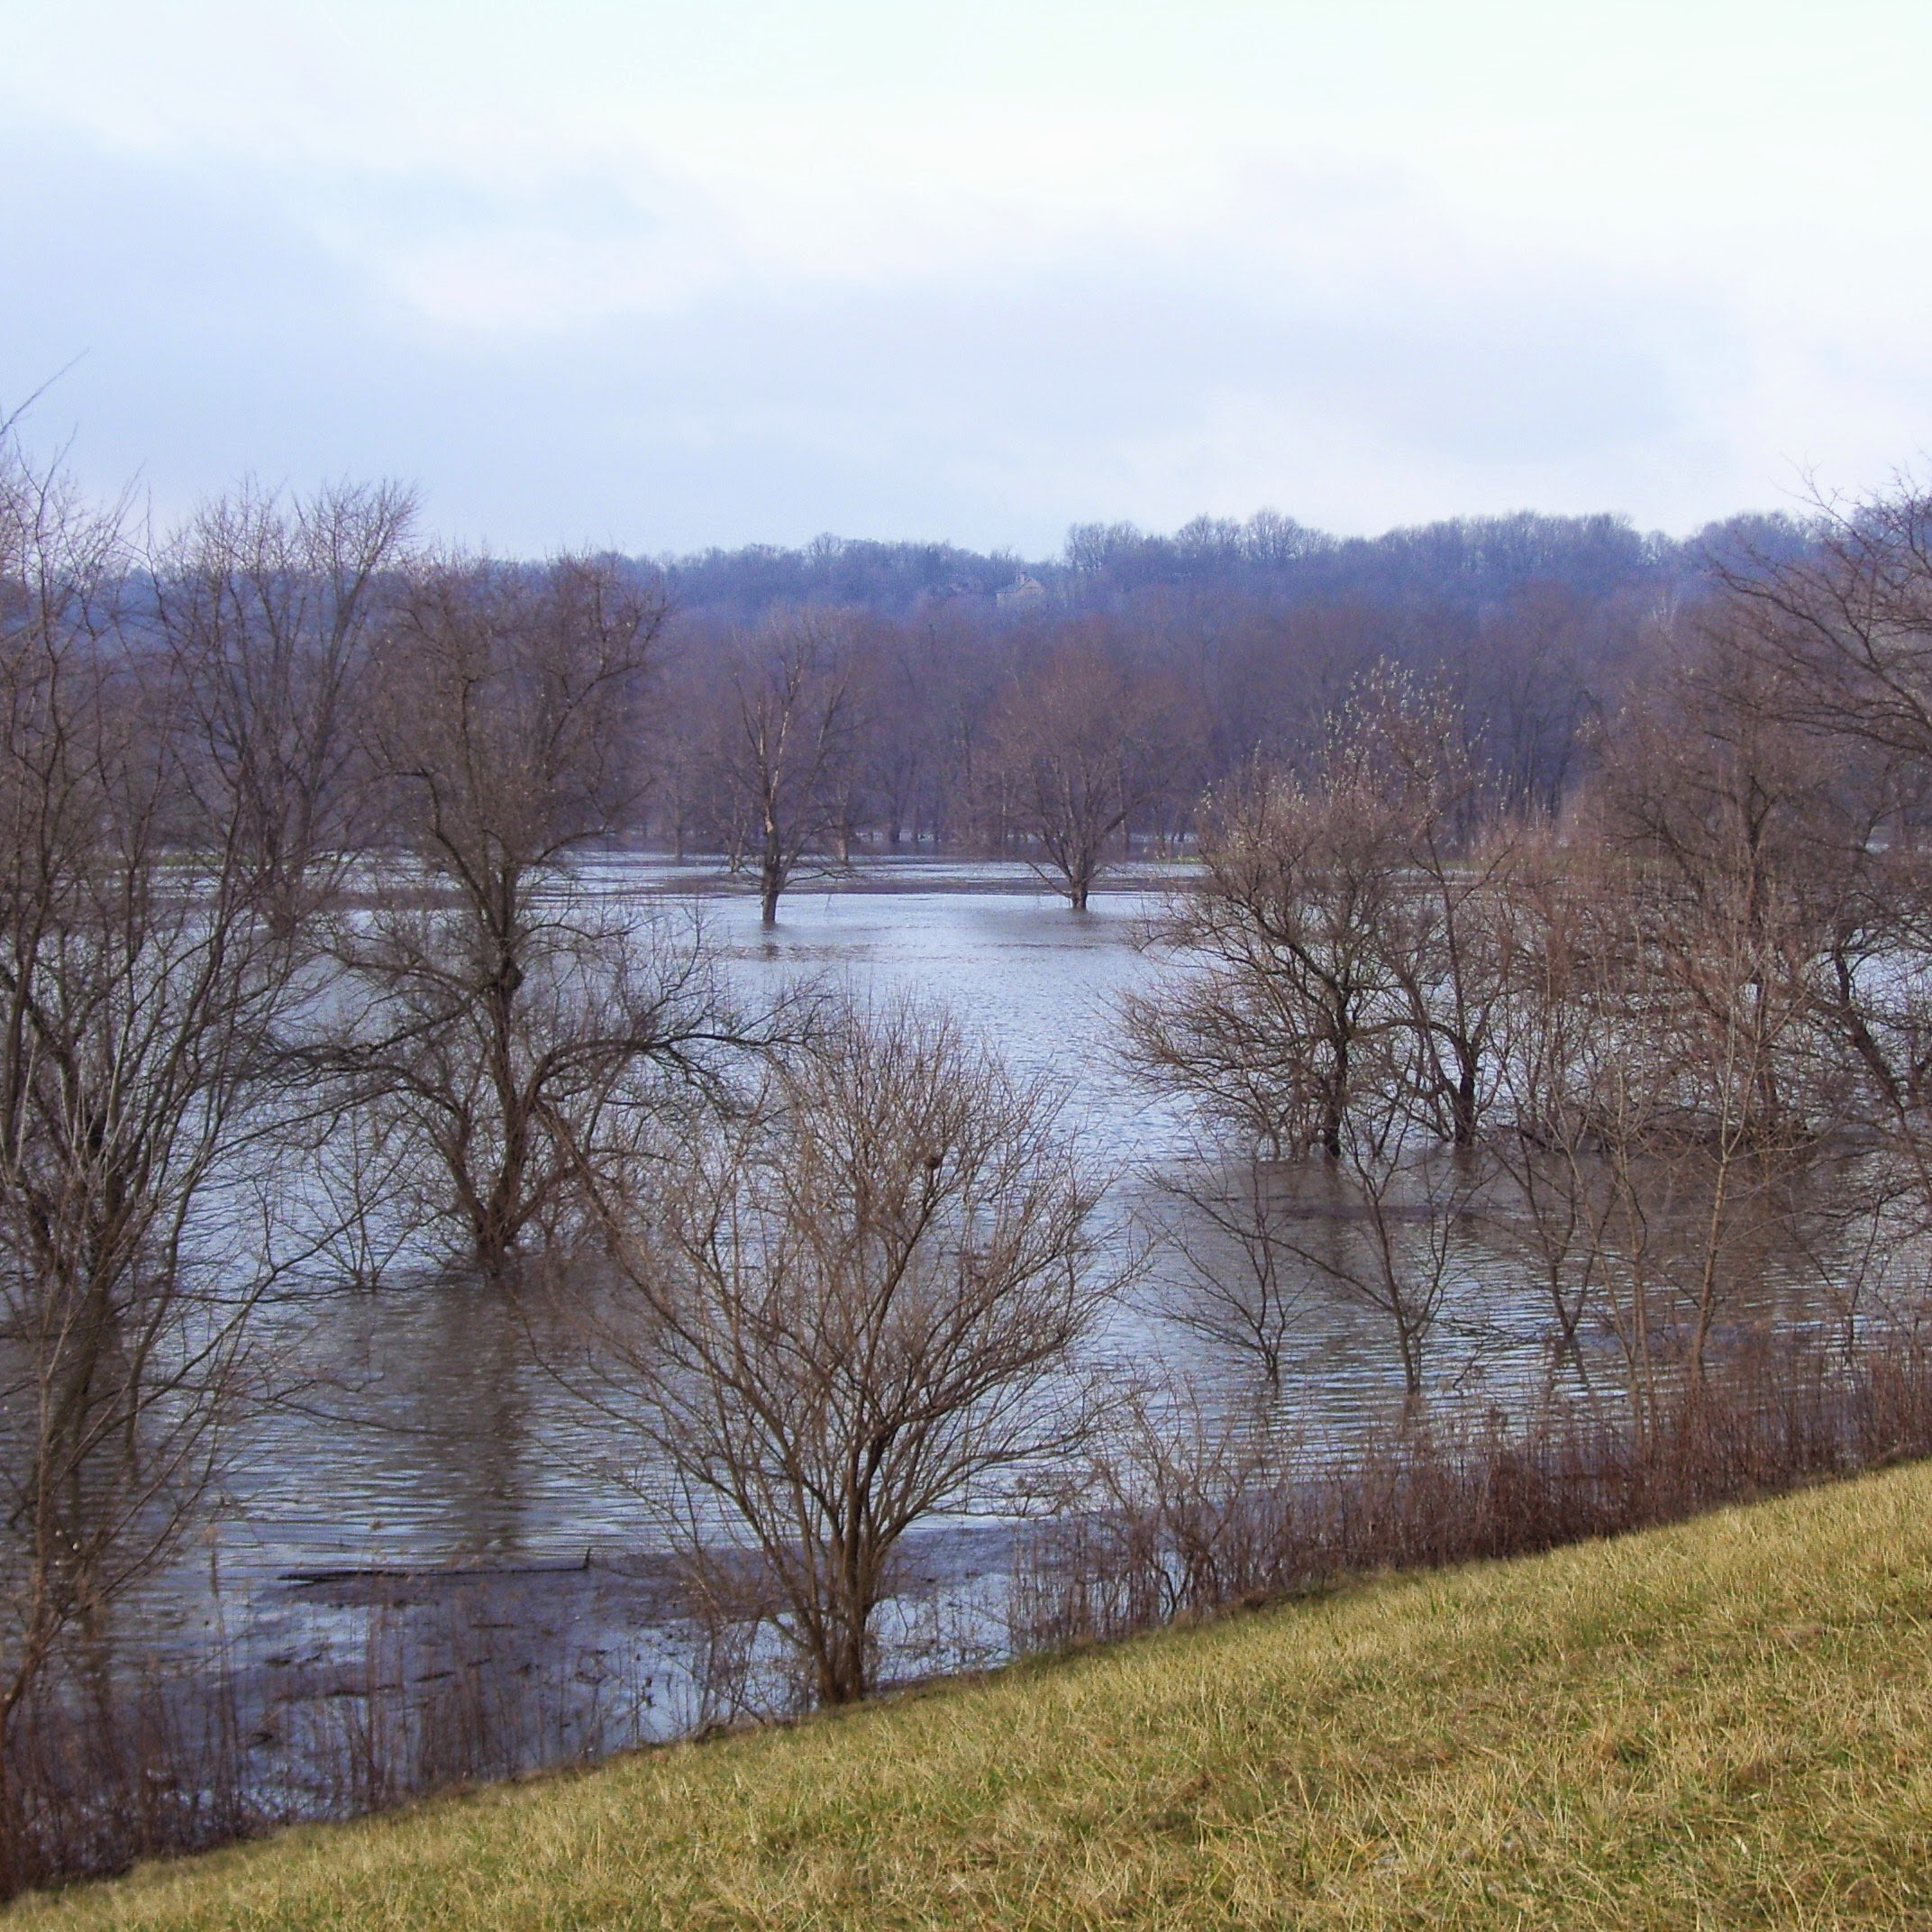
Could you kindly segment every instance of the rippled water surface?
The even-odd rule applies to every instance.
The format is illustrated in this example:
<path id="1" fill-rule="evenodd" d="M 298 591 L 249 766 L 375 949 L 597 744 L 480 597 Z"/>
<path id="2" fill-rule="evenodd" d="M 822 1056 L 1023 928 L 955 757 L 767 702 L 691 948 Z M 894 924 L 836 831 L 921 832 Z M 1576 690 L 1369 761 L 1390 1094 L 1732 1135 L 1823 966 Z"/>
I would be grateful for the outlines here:
<path id="1" fill-rule="evenodd" d="M 521 1316 L 469 1281 L 440 1280 L 333 1297 L 280 1317 L 292 1356 L 310 1381 L 299 1401 L 258 1433 L 234 1471 L 221 1538 L 221 1559 L 234 1578 L 356 1563 L 395 1564 L 554 1560 L 595 1545 L 630 1545 L 642 1534 L 635 1497 L 610 1474 L 611 1431 L 578 1409 L 540 1365 Z M 1125 1202 L 1136 1162 L 1157 1157 L 1176 1132 L 1173 1116 L 1134 1088 L 1109 1058 L 1112 1005 L 1124 989 L 1146 983 L 1153 969 L 1129 942 L 1150 901 L 1140 892 L 1101 895 L 1083 917 L 1055 898 L 1002 879 L 999 890 L 799 891 L 787 898 L 777 930 L 761 932 L 754 902 L 736 895 L 709 899 L 705 915 L 714 936 L 749 990 L 775 989 L 802 974 L 831 974 L 883 990 L 909 989 L 944 1003 L 1023 1070 L 1048 1069 L 1071 1086 L 1071 1114 L 1088 1142 L 1121 1170 Z"/>
<path id="2" fill-rule="evenodd" d="M 421 1638 L 444 1664 L 488 1653 L 502 1670 L 563 1667 L 575 1690 L 580 1663 L 664 1686 L 689 1672 L 661 1638 L 665 1606 L 649 1521 L 627 1481 L 622 1434 L 570 1396 L 543 1364 L 567 1340 L 532 1330 L 505 1299 L 464 1280 L 421 1279 L 293 1303 L 269 1312 L 271 1339 L 296 1392 L 237 1444 L 216 1523 L 133 1606 L 126 1634 L 140 1653 L 193 1657 L 219 1645 L 262 1681 L 250 1694 L 263 1710 L 349 1693 L 366 1663 L 373 1618 Z M 1156 903 L 1152 889 L 1104 892 L 1079 916 L 1017 868 L 977 875 L 944 865 L 898 867 L 853 889 L 792 892 L 775 931 L 761 930 L 754 899 L 706 889 L 702 916 L 734 974 L 752 998 L 816 975 L 887 993 L 907 989 L 943 1003 L 1023 1071 L 1046 1071 L 1068 1084 L 1070 1121 L 1119 1179 L 1105 1212 L 1124 1240 L 1141 1171 L 1176 1144 L 1178 1117 L 1131 1084 L 1111 1057 L 1115 1002 L 1159 970 L 1132 944 L 1137 925 Z M 964 1590 L 1001 1555 L 997 1537 L 963 1544 L 928 1540 L 917 1565 L 934 1590 Z M 670 866 L 602 866 L 589 881 L 601 891 L 650 904 L 689 877 Z M 1141 1317 L 1125 1316 L 1115 1345 L 1126 1353 L 1158 1346 Z M 653 1727 L 673 1730 L 692 1713 L 674 1696 Z"/>
<path id="3" fill-rule="evenodd" d="M 663 1568 L 626 1468 L 622 1430 L 574 1399 L 543 1364 L 567 1353 L 567 1339 L 525 1326 L 543 1319 L 467 1280 L 417 1279 L 285 1305 L 270 1312 L 271 1338 L 297 1380 L 296 1395 L 239 1443 L 216 1524 L 139 1601 L 130 1632 L 142 1646 L 178 1656 L 223 1646 L 254 1672 L 260 1711 L 358 1694 L 346 1672 L 369 1654 L 372 1616 L 424 1633 L 442 1677 L 480 1658 L 500 1671 L 560 1670 L 575 1710 L 606 1681 L 685 1687 L 618 1741 L 689 1722 L 690 1656 L 671 1640 Z M 731 971 L 752 998 L 819 974 L 883 992 L 910 989 L 944 1005 L 1025 1071 L 1045 1071 L 1067 1083 L 1071 1121 L 1116 1179 L 1103 1213 L 1110 1240 L 1138 1243 L 1189 1139 L 1181 1111 L 1135 1085 L 1114 1057 L 1120 996 L 1154 984 L 1162 965 L 1133 942 L 1158 899 L 1159 876 L 1144 875 L 1077 916 L 1021 871 L 899 863 L 840 890 L 801 889 L 787 896 L 776 930 L 761 930 L 754 899 L 706 885 L 703 916 Z M 1313 1438 L 1342 1436 L 1399 1406 L 1401 1378 L 1381 1317 L 1308 1279 L 1279 1397 Z M 1436 1386 L 1495 1388 L 1542 1370 L 1544 1319 L 1474 1238 L 1453 1270 L 1430 1371 Z M 1122 1364 L 1181 1367 L 1211 1393 L 1253 1387 L 1253 1371 L 1160 1318 L 1158 1307 L 1181 1291 L 1185 1270 L 1155 1248 L 1135 1301 L 1114 1318 L 1107 1344 Z M 964 1603 L 1003 1560 L 999 1536 L 923 1537 L 914 1564 L 934 1596 Z M 691 876 L 670 866 L 609 863 L 590 880 L 604 894 L 658 903 Z M 1332 1175 L 1281 1176 L 1305 1229 L 1340 1223 Z M 566 1740 L 545 1748 L 552 1757 L 583 1747 Z"/>
<path id="4" fill-rule="evenodd" d="M 463 1280 L 426 1281 L 334 1297 L 282 1317 L 292 1353 L 312 1381 L 308 1394 L 258 1433 L 235 1469 L 220 1536 L 220 1559 L 234 1580 L 357 1563 L 398 1566 L 549 1562 L 635 1546 L 646 1534 L 634 1494 L 611 1469 L 617 1450 L 610 1426 L 580 1411 L 543 1368 L 523 1317 L 497 1297 Z M 1113 1055 L 1119 996 L 1153 983 L 1161 968 L 1132 943 L 1156 898 L 1147 889 L 1101 893 L 1082 916 L 1016 871 L 977 888 L 950 870 L 915 890 L 900 868 L 892 890 L 799 890 L 787 897 L 776 931 L 761 931 L 754 901 L 732 894 L 706 901 L 710 931 L 749 991 L 773 990 L 804 974 L 828 974 L 883 991 L 908 989 L 944 1004 L 1024 1071 L 1045 1070 L 1069 1084 L 1071 1119 L 1117 1178 L 1104 1213 L 1120 1242 L 1130 1240 L 1150 1179 L 1185 1141 L 1180 1111 L 1132 1082 Z M 1316 1426 L 1386 1408 L 1396 1389 L 1394 1365 L 1376 1317 L 1316 1292 L 1297 1339 L 1289 1395 Z M 1200 1345 L 1147 1315 L 1145 1299 L 1116 1320 L 1112 1344 L 1123 1357 L 1189 1358 Z M 1154 1255 L 1146 1296 L 1162 1289 L 1161 1257 Z M 642 875 L 646 886 L 662 889 L 661 870 Z"/>

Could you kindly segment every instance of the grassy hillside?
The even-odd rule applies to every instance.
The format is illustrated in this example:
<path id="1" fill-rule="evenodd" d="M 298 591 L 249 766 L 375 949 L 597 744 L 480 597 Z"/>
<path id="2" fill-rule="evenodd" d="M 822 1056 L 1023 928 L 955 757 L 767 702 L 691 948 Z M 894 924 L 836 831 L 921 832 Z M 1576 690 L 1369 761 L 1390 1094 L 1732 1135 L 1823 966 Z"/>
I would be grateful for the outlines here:
<path id="1" fill-rule="evenodd" d="M 1366 1584 L 1333 1597 L 779 1731 L 645 1754 L 594 1773 L 489 1791 L 350 1827 L 318 1828 L 13 1909 L 25 1927 L 1704 1927 L 1932 1925 L 1932 1470 L 1919 1467 L 1534 1561 Z"/>

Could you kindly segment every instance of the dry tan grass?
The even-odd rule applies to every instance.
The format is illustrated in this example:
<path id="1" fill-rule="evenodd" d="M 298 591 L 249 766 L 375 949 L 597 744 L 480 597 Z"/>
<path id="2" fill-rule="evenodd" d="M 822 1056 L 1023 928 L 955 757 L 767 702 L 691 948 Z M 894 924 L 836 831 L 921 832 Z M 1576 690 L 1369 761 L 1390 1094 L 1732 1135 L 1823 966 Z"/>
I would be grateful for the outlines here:
<path id="1" fill-rule="evenodd" d="M 1920 1466 L 1533 1560 L 1368 1582 L 1324 1599 L 777 1731 L 647 1754 L 588 1774 L 491 1790 L 351 1826 L 314 1829 L 13 1908 L 31 1927 L 1700 1927 L 1932 1926 L 1932 1470 Z"/>

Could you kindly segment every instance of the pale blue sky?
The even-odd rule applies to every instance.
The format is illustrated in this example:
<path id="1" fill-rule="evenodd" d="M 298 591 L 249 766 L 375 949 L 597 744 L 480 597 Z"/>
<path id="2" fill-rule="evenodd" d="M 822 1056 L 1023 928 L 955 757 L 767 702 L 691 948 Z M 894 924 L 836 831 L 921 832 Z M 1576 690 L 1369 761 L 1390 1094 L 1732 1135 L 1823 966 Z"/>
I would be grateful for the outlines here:
<path id="1" fill-rule="evenodd" d="M 647 551 L 842 533 L 1052 549 L 1071 519 L 1130 517 L 1153 527 L 1267 506 L 1344 531 L 1465 511 L 1618 508 L 1667 529 L 1790 499 L 1808 471 L 1841 490 L 1871 488 L 1932 446 L 1932 201 L 1924 186 L 1932 10 L 1920 5 L 1353 0 L 741 4 L 126 0 L 0 0 L 0 407 L 73 361 L 30 420 L 101 486 L 137 471 L 164 516 L 247 470 L 296 485 L 339 474 L 415 478 L 438 530 L 510 551 L 584 541 Z"/>

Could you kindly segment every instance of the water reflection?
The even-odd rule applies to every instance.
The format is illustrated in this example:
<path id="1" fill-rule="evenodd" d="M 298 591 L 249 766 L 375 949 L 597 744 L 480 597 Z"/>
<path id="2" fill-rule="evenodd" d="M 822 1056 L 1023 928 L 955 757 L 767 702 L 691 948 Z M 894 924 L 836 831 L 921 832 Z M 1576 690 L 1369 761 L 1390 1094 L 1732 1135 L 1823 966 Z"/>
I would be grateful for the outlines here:
<path id="1" fill-rule="evenodd" d="M 632 1490 L 612 1474 L 608 1426 L 569 1400 L 546 1365 L 566 1339 L 527 1330 L 542 1310 L 515 1308 L 460 1280 L 431 1279 L 285 1308 L 282 1340 L 309 1377 L 305 1399 L 265 1420 L 237 1460 L 223 1523 L 223 1561 L 231 1578 L 269 1580 L 299 1569 L 548 1562 L 637 1545 L 648 1534 Z M 1119 1240 L 1155 1231 L 1144 1291 L 1118 1317 L 1110 1346 L 1123 1365 L 1191 1367 L 1234 1388 L 1254 1366 L 1253 1353 L 1218 1342 L 1201 1320 L 1175 1325 L 1211 1283 L 1238 1283 L 1253 1261 L 1232 1231 L 1200 1211 L 1211 1192 L 1231 1199 L 1253 1180 L 1213 1173 L 1179 1106 L 1150 1098 L 1112 1056 L 1114 1002 L 1160 970 L 1131 943 L 1153 900 L 1144 892 L 1100 894 L 1084 917 L 1016 875 L 995 890 L 796 891 L 776 931 L 762 932 L 751 898 L 711 898 L 703 914 L 734 974 L 754 998 L 809 974 L 834 973 L 885 993 L 907 989 L 943 1002 L 1026 1071 L 1050 1071 L 1071 1089 L 1071 1116 L 1089 1146 L 1120 1175 L 1106 1209 Z M 1404 1381 L 1388 1312 L 1362 1286 L 1372 1273 L 1362 1188 L 1322 1162 L 1270 1166 L 1260 1176 L 1280 1270 L 1282 1396 L 1315 1435 L 1344 1435 L 1399 1407 Z M 1430 1386 L 1528 1386 L 1549 1372 L 1550 1309 L 1520 1235 L 1498 1211 L 1502 1190 L 1442 1153 L 1398 1173 L 1377 1208 L 1409 1279 L 1433 1275 L 1426 1375 Z M 1755 1253 L 1741 1295 L 1756 1311 L 1818 1265 L 1818 1256 Z M 1447 1253 L 1429 1246 L 1446 1207 L 1455 1210 Z"/>

